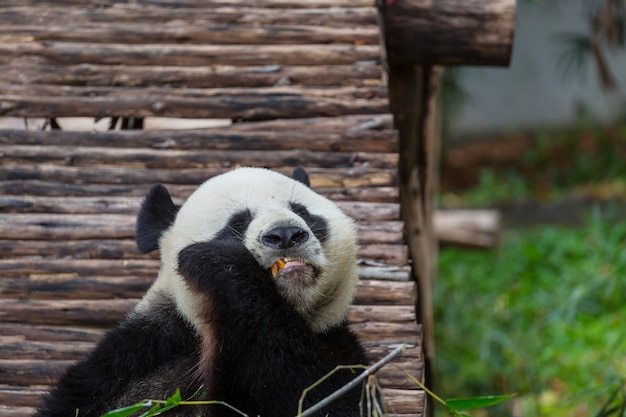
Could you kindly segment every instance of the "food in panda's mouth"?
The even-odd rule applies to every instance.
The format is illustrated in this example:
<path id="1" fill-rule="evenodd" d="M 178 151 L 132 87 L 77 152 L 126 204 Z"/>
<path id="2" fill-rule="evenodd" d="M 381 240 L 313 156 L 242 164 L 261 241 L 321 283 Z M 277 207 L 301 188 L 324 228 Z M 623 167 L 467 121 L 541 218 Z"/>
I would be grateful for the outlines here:
<path id="1" fill-rule="evenodd" d="M 277 277 L 278 273 L 285 269 L 290 267 L 301 266 L 311 266 L 303 261 L 295 260 L 287 258 L 281 258 L 276 261 L 270 268 L 273 279 Z"/>

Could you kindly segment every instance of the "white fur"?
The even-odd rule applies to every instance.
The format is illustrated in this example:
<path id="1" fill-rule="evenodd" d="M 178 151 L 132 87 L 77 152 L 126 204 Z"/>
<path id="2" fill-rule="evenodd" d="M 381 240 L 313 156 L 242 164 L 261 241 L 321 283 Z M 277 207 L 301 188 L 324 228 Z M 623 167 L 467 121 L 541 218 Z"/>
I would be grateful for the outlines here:
<path id="1" fill-rule="evenodd" d="M 288 300 L 307 318 L 313 331 L 321 331 L 342 321 L 353 298 L 358 279 L 356 261 L 356 234 L 353 222 L 333 203 L 297 181 L 276 172 L 258 168 L 240 168 L 210 179 L 198 188 L 181 208 L 174 223 L 162 236 L 160 242 L 162 266 L 157 279 L 138 307 L 138 311 L 149 307 L 156 296 L 164 292 L 173 296 L 182 315 L 197 327 L 201 323 L 198 317 L 200 298 L 188 290 L 177 270 L 178 253 L 192 243 L 211 240 L 226 225 L 232 214 L 248 209 L 253 217 L 243 240 L 245 245 L 264 268 L 269 269 L 275 260 L 265 255 L 266 248 L 260 243 L 260 235 L 276 224 L 288 224 L 309 230 L 309 239 L 303 247 L 308 262 L 320 271 L 314 285 L 303 289 Z M 311 214 L 323 217 L 327 223 L 328 235 L 323 243 L 319 242 L 302 219 L 290 210 L 289 202 L 303 204 Z"/>

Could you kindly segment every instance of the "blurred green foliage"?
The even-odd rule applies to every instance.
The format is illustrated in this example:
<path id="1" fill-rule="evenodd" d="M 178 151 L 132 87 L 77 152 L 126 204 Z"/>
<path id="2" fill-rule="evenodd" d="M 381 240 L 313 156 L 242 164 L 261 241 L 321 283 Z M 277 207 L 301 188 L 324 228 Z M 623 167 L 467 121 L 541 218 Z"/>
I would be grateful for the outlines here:
<path id="1" fill-rule="evenodd" d="M 517 392 L 518 415 L 529 416 L 591 416 L 600 409 L 616 386 L 621 386 L 626 376 L 626 224 L 614 221 L 614 213 L 598 210 L 591 214 L 584 227 L 573 229 L 550 227 L 516 231 L 506 234 L 500 247 L 489 251 L 470 251 L 458 249 L 446 249 L 441 252 L 435 295 L 436 301 L 437 388 L 444 396 L 473 396 L 496 393 Z M 490 415 L 511 416 L 505 407 L 495 407 Z"/>

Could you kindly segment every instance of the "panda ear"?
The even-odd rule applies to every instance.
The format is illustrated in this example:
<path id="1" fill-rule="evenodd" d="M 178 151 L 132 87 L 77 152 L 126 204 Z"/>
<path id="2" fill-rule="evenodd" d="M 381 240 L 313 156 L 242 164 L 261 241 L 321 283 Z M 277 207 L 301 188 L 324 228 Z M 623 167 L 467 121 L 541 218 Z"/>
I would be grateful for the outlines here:
<path id="1" fill-rule="evenodd" d="M 306 171 L 301 167 L 296 167 L 293 172 L 292 175 L 292 179 L 293 179 L 307 186 L 308 187 L 310 187 L 310 182 L 309 177 Z"/>
<path id="2" fill-rule="evenodd" d="M 180 206 L 174 204 L 167 189 L 162 185 L 159 184 L 152 187 L 143 202 L 138 214 L 136 232 L 136 240 L 138 248 L 142 253 L 147 253 L 159 248 L 159 240 L 164 231 L 167 230 L 174 221 Z"/>

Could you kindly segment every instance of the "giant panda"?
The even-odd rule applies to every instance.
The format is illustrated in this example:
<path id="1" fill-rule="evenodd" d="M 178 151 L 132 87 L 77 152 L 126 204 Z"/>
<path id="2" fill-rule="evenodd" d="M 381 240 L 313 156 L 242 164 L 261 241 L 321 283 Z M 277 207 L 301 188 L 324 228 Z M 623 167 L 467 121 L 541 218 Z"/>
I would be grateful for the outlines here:
<path id="1" fill-rule="evenodd" d="M 263 168 L 239 168 L 208 180 L 199 187 L 182 206 L 175 206 L 165 186 L 155 184 L 140 207 L 137 224 L 137 244 L 142 253 L 160 249 L 161 266 L 158 276 L 143 298 L 119 325 L 108 332 L 85 360 L 69 368 L 45 398 L 35 417 L 96 417 L 110 410 L 130 405 L 145 399 L 164 399 L 180 389 L 183 398 L 220 401 L 219 405 L 179 406 L 167 412 L 179 416 L 240 416 L 239 411 L 251 416 L 271 417 L 296 416 L 302 392 L 339 365 L 367 364 L 363 348 L 346 324 L 346 315 L 357 285 L 356 244 L 355 224 L 335 204 L 311 190 L 307 173 L 299 167 L 291 177 Z M 360 367 L 339 371 L 305 395 L 304 409 L 324 398 L 354 378 Z M 355 389 L 318 412 L 316 416 L 359 416 L 361 390 Z"/>

